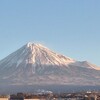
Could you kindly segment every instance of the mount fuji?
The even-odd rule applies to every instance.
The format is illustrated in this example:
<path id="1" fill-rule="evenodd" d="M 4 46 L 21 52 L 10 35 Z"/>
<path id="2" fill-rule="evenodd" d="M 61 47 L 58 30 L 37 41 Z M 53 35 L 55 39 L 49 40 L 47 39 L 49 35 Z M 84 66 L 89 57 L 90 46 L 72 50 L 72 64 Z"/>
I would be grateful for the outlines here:
<path id="1" fill-rule="evenodd" d="M 100 85 L 100 68 L 86 61 L 77 61 L 71 58 L 56 53 L 52 51 L 46 47 L 40 44 L 36 44 L 31 42 L 29 43 L 28 43 L 13 53 L 9 55 L 5 58 L 0 61 L 0 85 L 39 85 L 53 85 L 51 84 L 60 85 Z"/>

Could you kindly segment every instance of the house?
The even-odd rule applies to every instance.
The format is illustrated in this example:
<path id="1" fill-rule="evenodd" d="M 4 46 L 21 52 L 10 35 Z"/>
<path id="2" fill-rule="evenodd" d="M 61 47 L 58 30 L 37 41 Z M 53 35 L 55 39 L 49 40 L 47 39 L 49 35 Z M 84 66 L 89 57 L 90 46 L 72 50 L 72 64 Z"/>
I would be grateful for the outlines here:
<path id="1" fill-rule="evenodd" d="M 24 96 L 20 94 L 16 94 L 18 95 L 10 95 L 9 99 L 7 100 L 24 100 Z"/>

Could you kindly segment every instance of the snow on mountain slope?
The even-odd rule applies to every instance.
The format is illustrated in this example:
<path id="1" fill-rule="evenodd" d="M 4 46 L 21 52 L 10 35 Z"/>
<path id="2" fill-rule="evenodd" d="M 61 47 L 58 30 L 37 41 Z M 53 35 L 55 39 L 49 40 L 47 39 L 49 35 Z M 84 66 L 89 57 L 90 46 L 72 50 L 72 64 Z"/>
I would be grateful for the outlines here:
<path id="1" fill-rule="evenodd" d="M 30 85 L 37 84 L 74 84 L 81 84 L 86 85 L 91 83 L 92 84 L 99 84 L 100 86 L 100 72 L 98 69 L 98 67 L 91 64 L 85 61 L 83 62 L 77 61 L 71 58 L 63 56 L 52 51 L 44 46 L 40 44 L 36 44 L 29 42 L 31 43 L 28 43 L 18 50 L 11 54 L 7 56 L 7 57 L 0 61 L 0 84 L 26 84 Z"/>
<path id="2" fill-rule="evenodd" d="M 87 61 L 77 61 L 72 63 L 71 64 L 71 65 L 78 66 L 85 68 L 93 69 L 98 70 L 100 70 L 100 67 L 95 66 L 97 65 L 92 64 Z"/>
<path id="3" fill-rule="evenodd" d="M 7 67 L 12 64 L 16 64 L 15 68 L 16 67 L 18 67 L 21 63 L 30 64 L 28 63 L 35 65 L 66 65 L 72 62 L 76 62 L 74 60 L 68 57 L 66 57 L 62 55 L 57 54 L 53 52 L 47 48 L 43 46 L 40 44 L 29 43 L 27 44 L 21 48 L 17 51 L 13 53 L 4 59 L 0 62 L 1 64 L 6 61 L 8 65 L 7 66 Z"/>

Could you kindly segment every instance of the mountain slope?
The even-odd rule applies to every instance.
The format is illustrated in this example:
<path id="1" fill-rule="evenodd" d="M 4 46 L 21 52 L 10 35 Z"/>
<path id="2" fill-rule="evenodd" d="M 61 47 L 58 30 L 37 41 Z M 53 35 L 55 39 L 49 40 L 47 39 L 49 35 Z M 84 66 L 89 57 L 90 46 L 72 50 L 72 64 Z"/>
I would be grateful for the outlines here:
<path id="1" fill-rule="evenodd" d="M 88 84 L 95 85 L 100 85 L 100 72 L 98 67 L 88 62 L 84 61 L 83 62 L 77 61 L 73 59 L 56 53 L 45 47 L 40 44 L 28 43 L 21 48 L 0 61 L 0 84 L 5 84 L 5 85 L 9 84 L 16 85 L 24 85 L 29 84 L 27 85 L 42 84 L 61 84 L 78 85 L 76 84 L 83 85 L 90 85 Z"/>

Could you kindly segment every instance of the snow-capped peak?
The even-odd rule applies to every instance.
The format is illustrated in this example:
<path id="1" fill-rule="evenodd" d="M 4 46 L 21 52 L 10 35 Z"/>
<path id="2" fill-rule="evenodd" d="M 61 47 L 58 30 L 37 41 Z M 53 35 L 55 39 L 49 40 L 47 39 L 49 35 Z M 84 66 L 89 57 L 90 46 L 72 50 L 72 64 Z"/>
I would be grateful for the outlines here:
<path id="1" fill-rule="evenodd" d="M 38 47 L 44 47 L 42 45 L 38 43 L 29 42 L 25 45 L 27 45 L 27 47 L 37 46 Z"/>
<path id="2" fill-rule="evenodd" d="M 71 62 L 74 62 L 74 60 L 68 57 L 66 57 L 62 55 L 56 53 L 52 51 L 46 47 L 40 44 L 37 44 L 30 42 L 26 44 L 27 48 L 26 47 L 26 51 L 28 51 L 28 55 L 30 55 L 29 59 L 27 60 L 31 60 L 28 62 L 35 64 L 33 63 L 41 64 L 46 65 L 44 64 L 53 65 L 60 65 L 58 64 L 63 65 L 65 65 Z"/>
<path id="3" fill-rule="evenodd" d="M 8 62 L 6 66 L 8 66 L 10 65 L 8 64 L 13 65 L 13 63 L 16 68 L 21 66 L 22 64 L 24 67 L 28 65 L 26 64 L 32 64 L 34 66 L 39 66 L 50 65 L 63 66 L 61 65 L 66 66 L 70 63 L 74 62 L 76 61 L 68 57 L 66 57 L 62 55 L 56 53 L 52 51 L 46 47 L 40 44 L 38 44 L 30 42 L 28 43 L 21 48 L 15 52 L 11 54 L 7 57 L 1 61 L 1 63 L 6 62 L 4 61 Z"/>
<path id="4" fill-rule="evenodd" d="M 28 42 L 25 46 L 28 48 L 33 48 L 31 47 L 39 48 L 43 48 L 47 50 L 51 51 L 51 50 L 41 44 L 32 42 Z"/>
<path id="5" fill-rule="evenodd" d="M 19 49 L 2 60 L 0 62 L 0 83 L 5 84 L 26 84 L 32 85 L 33 84 L 60 84 L 58 83 L 65 84 L 88 84 L 92 83 L 93 84 L 99 84 L 100 86 L 100 71 L 97 70 L 97 67 L 85 61 L 86 62 L 83 62 L 77 61 L 73 59 L 62 55 L 54 52 L 46 47 L 40 44 L 30 42 L 28 43 Z M 97 80 L 99 81 L 96 83 L 95 82 L 95 80 Z M 93 80 L 91 79 L 95 79 Z"/>

